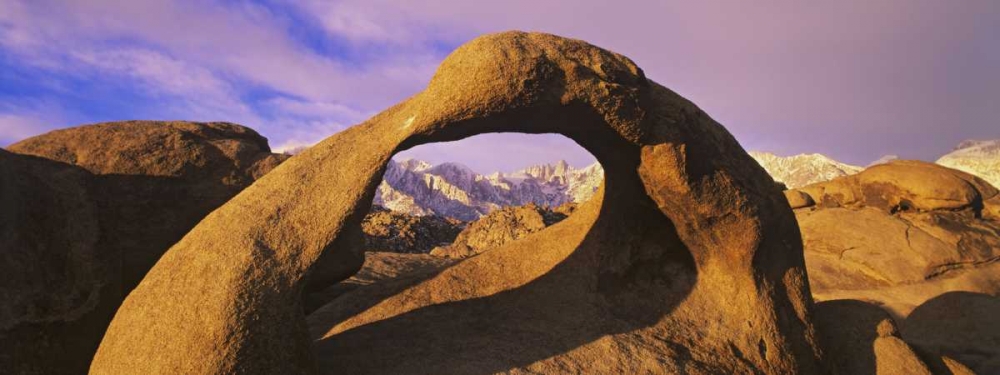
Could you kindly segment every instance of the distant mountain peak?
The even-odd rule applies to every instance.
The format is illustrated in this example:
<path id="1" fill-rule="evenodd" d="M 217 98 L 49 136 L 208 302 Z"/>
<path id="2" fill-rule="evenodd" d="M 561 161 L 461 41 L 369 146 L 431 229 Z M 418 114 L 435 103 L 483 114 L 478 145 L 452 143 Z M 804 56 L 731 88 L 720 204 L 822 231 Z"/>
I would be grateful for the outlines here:
<path id="1" fill-rule="evenodd" d="M 882 164 L 885 164 L 895 160 L 899 160 L 901 158 L 897 155 L 892 154 L 890 155 L 884 155 L 878 159 L 868 164 L 866 167 L 869 167 Z"/>
<path id="2" fill-rule="evenodd" d="M 545 206 L 556 206 L 569 202 L 584 202 L 593 195 L 603 181 L 604 172 L 598 163 L 579 170 L 573 168 L 564 160 L 531 166 L 513 173 L 494 172 L 486 175 L 478 173 L 461 163 L 451 162 L 436 165 L 413 159 L 396 161 L 391 173 L 386 173 L 374 199 L 374 203 L 399 211 L 417 215 L 437 214 L 462 220 L 473 220 L 501 207 L 532 203 Z"/>
<path id="3" fill-rule="evenodd" d="M 825 155 L 817 153 L 806 153 L 790 156 L 780 156 L 773 153 L 753 151 L 749 153 L 776 181 L 780 181 L 790 188 L 796 188 L 818 182 L 826 181 L 835 178 L 860 172 L 864 168 L 839 162 Z"/>
<path id="4" fill-rule="evenodd" d="M 967 140 L 962 142 L 951 152 L 943 156 L 936 161 L 938 164 L 963 171 L 980 177 L 995 186 L 1000 186 L 1000 139 L 993 140 Z"/>
<path id="5" fill-rule="evenodd" d="M 968 139 L 959 143 L 952 151 L 956 151 L 964 149 L 979 148 L 1000 147 L 1000 139 L 988 140 L 972 139 Z"/>

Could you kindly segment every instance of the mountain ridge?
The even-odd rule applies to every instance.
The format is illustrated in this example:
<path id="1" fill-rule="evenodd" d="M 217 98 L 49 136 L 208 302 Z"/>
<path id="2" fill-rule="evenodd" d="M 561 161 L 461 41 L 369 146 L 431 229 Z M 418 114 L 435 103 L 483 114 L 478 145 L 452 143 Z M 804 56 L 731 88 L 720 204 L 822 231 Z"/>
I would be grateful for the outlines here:
<path id="1" fill-rule="evenodd" d="M 1000 139 L 995 139 L 991 140 L 966 140 L 960 143 L 950 152 L 939 158 L 935 163 L 945 166 L 956 169 L 979 176 L 994 186 L 1000 186 Z"/>
<path id="2" fill-rule="evenodd" d="M 510 172 L 495 171 L 488 174 L 482 174 L 459 162 L 447 162 L 435 165 L 416 159 L 391 160 L 373 202 L 394 211 L 417 215 L 440 215 L 466 221 L 474 220 L 502 207 L 523 205 L 531 203 L 552 207 L 571 202 L 580 203 L 590 198 L 603 181 L 604 171 L 598 162 L 582 168 L 575 168 L 563 160 L 532 165 Z M 843 163 L 821 153 L 805 153 L 788 156 L 781 156 L 770 152 L 750 151 L 750 155 L 777 181 L 790 188 L 798 188 L 808 185 L 858 173 L 868 167 L 899 159 L 898 155 L 886 155 L 864 167 Z M 938 164 L 977 175 L 995 186 L 1000 186 L 1000 140 L 966 140 L 957 145 L 952 151 L 937 160 Z"/>
<path id="3" fill-rule="evenodd" d="M 466 221 L 471 221 L 502 207 L 523 205 L 531 203 L 552 207 L 571 202 L 580 203 L 592 197 L 603 180 L 604 172 L 598 162 L 583 168 L 574 168 L 562 160 L 553 163 L 533 165 L 510 173 L 498 172 L 481 174 L 460 163 L 448 162 L 436 165 L 413 159 L 402 160 L 391 160 L 376 193 L 373 203 L 395 211 L 416 215 L 427 215 L 434 214 Z"/>

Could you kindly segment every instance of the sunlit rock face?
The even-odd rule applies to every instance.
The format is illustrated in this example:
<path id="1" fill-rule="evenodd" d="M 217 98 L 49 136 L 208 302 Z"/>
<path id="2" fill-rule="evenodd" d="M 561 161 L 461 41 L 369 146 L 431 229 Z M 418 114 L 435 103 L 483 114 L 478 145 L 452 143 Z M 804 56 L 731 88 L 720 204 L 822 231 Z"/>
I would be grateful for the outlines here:
<path id="1" fill-rule="evenodd" d="M 818 305 L 842 308 L 852 306 L 836 300 L 852 299 L 873 304 L 859 309 L 875 310 L 900 322 L 902 338 L 913 344 L 939 373 L 947 373 L 944 368 L 967 367 L 979 373 L 996 373 L 1000 366 L 995 360 L 1000 354 L 994 343 L 1000 338 L 1000 327 L 983 311 L 1000 303 L 1000 215 L 996 214 L 1000 193 L 984 180 L 967 173 L 930 163 L 914 161 L 891 161 L 873 166 L 858 174 L 789 191 L 790 198 L 805 194 L 808 202 L 793 205 L 801 229 L 812 291 L 815 299 L 835 301 Z M 840 360 L 844 366 L 858 366 L 857 355 Z M 820 313 L 840 322 L 847 313 L 839 310 L 837 318 L 830 312 Z M 869 320 L 866 326 L 873 326 L 876 321 Z"/>

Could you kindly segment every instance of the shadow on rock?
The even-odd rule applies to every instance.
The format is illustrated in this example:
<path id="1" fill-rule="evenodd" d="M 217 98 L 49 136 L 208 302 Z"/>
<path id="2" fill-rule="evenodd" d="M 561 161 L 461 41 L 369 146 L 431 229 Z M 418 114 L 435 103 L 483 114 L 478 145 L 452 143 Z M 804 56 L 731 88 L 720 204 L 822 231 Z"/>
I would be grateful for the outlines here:
<path id="1" fill-rule="evenodd" d="M 540 261 L 531 258 L 546 253 L 565 253 L 566 257 L 545 274 L 518 287 L 482 297 L 425 306 L 344 329 L 344 321 L 361 311 L 350 307 L 351 296 L 346 296 L 329 305 L 326 317 L 310 316 L 309 322 L 315 337 L 323 337 L 314 344 L 319 367 L 330 372 L 415 374 L 420 373 L 489 374 L 530 367 L 535 362 L 558 355 L 569 357 L 561 371 L 579 371 L 573 363 L 615 362 L 608 354 L 613 349 L 584 347 L 606 336 L 623 334 L 654 325 L 671 312 L 689 293 L 695 282 L 694 265 L 689 253 L 683 248 L 671 224 L 647 198 L 638 203 L 606 197 L 587 204 L 595 212 L 579 212 L 564 221 L 538 233 L 477 256 L 481 258 L 503 253 L 518 254 L 524 262 Z M 620 272 L 597 272 L 610 254 L 602 254 L 601 248 L 615 248 L 647 258 Z M 453 285 L 448 288 L 462 289 L 463 279 L 442 280 Z M 378 364 L 369 361 L 371 351 L 383 354 Z M 370 296 L 368 307 L 382 302 L 376 294 Z M 615 181 L 606 181 L 608 191 L 614 193 Z M 636 337 L 636 345 L 641 347 L 643 338 Z M 452 293 L 447 288 L 439 293 Z M 491 266 L 503 266 L 489 261 Z"/>
<path id="2" fill-rule="evenodd" d="M 978 374 L 1000 374 L 1000 323 L 997 319 L 997 315 L 1000 311 L 1000 298 L 986 294 L 967 292 L 947 292 L 925 302 L 914 310 L 901 324 L 901 330 L 903 337 L 929 359 L 936 358 L 936 361 L 928 361 L 935 367 L 940 368 L 946 365 L 939 358 L 949 357 L 967 366 Z"/>

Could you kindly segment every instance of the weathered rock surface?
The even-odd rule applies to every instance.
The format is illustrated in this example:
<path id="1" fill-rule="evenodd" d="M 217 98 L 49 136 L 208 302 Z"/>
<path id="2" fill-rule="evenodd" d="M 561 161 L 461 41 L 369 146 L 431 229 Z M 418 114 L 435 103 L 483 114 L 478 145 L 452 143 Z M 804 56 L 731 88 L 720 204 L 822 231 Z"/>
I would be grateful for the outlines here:
<path id="1" fill-rule="evenodd" d="M 801 188 L 819 204 L 795 210 L 802 234 L 813 295 L 817 300 L 856 299 L 878 305 L 908 326 L 917 312 L 928 309 L 938 297 L 959 291 L 988 296 L 1000 296 L 1000 224 L 988 211 L 998 191 L 987 183 L 968 174 L 929 163 L 910 161 L 890 161 L 855 175 Z M 991 340 L 955 329 L 953 337 L 960 337 L 966 344 L 958 347 L 952 342 L 935 340 L 947 336 L 942 334 L 918 340 L 904 333 L 903 337 L 927 358 L 932 369 L 939 372 L 964 365 L 974 369 L 983 368 L 982 359 L 971 358 L 981 354 L 985 347 L 995 347 Z M 936 324 L 918 317 L 926 327 L 948 327 L 947 323 Z"/>
<path id="2" fill-rule="evenodd" d="M 827 207 L 875 207 L 893 212 L 900 211 L 970 210 L 979 216 L 983 207 L 983 202 L 994 199 L 998 194 L 997 189 L 981 179 L 970 174 L 930 163 L 910 160 L 898 160 L 874 166 L 859 174 L 807 186 L 799 189 L 811 196 L 817 204 Z"/>
<path id="3" fill-rule="evenodd" d="M 365 251 L 383 251 L 399 253 L 429 253 L 433 247 L 451 244 L 463 229 L 465 223 L 457 220 L 433 215 L 417 216 L 391 211 L 375 205 L 361 224 L 365 237 Z"/>
<path id="4" fill-rule="evenodd" d="M 837 374 L 920 375 L 931 375 L 930 369 L 911 347 L 900 338 L 895 322 L 885 311 L 874 305 L 855 300 L 835 300 L 817 303 L 815 315 L 820 334 L 827 349 L 826 354 L 828 362 Z"/>
<path id="5" fill-rule="evenodd" d="M 19 343 L 0 351 L 0 368 L 16 373 L 78 374 L 86 371 L 109 322 L 123 299 L 164 252 L 202 218 L 285 158 L 269 154 L 265 139 L 246 127 L 224 123 L 132 121 L 92 125 L 56 131 L 16 143 L 8 149 L 19 154 L 3 151 L 0 161 L 4 223 L 0 227 L 0 242 L 3 303 L 0 315 L 0 340 Z"/>
<path id="6" fill-rule="evenodd" d="M 99 210 L 92 198 L 92 175 L 80 168 L 40 158 L 14 154 L 0 148 L 0 274 L 0 365 L 0 372 L 14 374 L 73 374 L 85 371 L 115 308 L 122 298 L 117 276 L 120 272 L 117 256 L 110 248 L 99 246 Z"/>
<path id="7" fill-rule="evenodd" d="M 629 59 L 579 41 L 543 34 L 510 32 L 480 37 L 457 49 L 443 62 L 426 90 L 366 121 L 333 136 L 282 164 L 210 215 L 167 252 L 126 300 L 109 328 L 92 365 L 91 373 L 315 373 L 318 359 L 326 371 L 346 373 L 488 373 L 497 372 L 678 373 L 818 373 L 820 351 L 811 319 L 812 305 L 794 216 L 779 190 L 725 129 L 688 101 L 645 77 Z M 590 151 L 605 168 L 605 187 L 567 219 L 539 233 L 467 259 L 343 321 L 311 321 L 329 327 L 313 344 L 302 315 L 301 291 L 305 282 L 345 280 L 359 269 L 361 225 L 389 159 L 400 150 L 423 143 L 455 140 L 483 132 L 562 133 Z"/>
<path id="8" fill-rule="evenodd" d="M 131 290 L 166 250 L 175 243 L 202 218 L 289 156 L 271 153 L 266 140 L 252 129 L 231 123 L 210 123 L 147 121 L 125 121 L 90 125 L 58 130 L 18 142 L 7 148 L 12 152 L 41 157 L 79 166 L 95 174 L 103 231 L 107 233 L 102 240 L 101 247 L 111 247 L 108 251 L 121 255 L 124 293 Z"/>
<path id="9" fill-rule="evenodd" d="M 795 209 L 813 206 L 815 203 L 811 197 L 807 194 L 803 192 L 796 190 L 784 190 L 783 192 L 791 208 Z"/>
<path id="10" fill-rule="evenodd" d="M 533 204 L 523 206 L 509 207 L 495 211 L 471 223 L 460 233 L 451 244 L 437 247 L 431 251 L 431 255 L 453 258 L 463 258 L 476 255 L 488 249 L 500 246 L 513 241 L 541 231 L 547 227 L 566 218 L 565 214 L 557 213 Z"/>
<path id="11" fill-rule="evenodd" d="M 304 300 L 304 311 L 315 319 L 342 319 L 363 311 L 374 302 L 389 297 L 415 284 L 433 276 L 442 270 L 458 262 L 459 260 L 422 254 L 379 252 L 366 252 L 364 264 L 356 274 L 347 279 L 322 290 L 305 294 Z M 312 312 L 336 299 L 338 300 L 330 306 L 337 306 L 320 312 Z M 328 316 L 331 314 L 340 314 L 340 316 Z"/>

